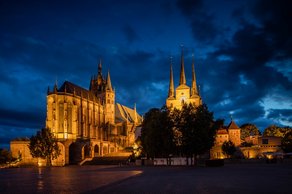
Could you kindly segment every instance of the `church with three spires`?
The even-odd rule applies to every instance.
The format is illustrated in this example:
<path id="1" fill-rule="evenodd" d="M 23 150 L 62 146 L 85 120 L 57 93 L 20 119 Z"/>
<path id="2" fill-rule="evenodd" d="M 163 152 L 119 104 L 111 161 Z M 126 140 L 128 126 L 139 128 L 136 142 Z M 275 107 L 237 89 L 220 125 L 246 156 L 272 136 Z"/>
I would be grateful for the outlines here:
<path id="1" fill-rule="evenodd" d="M 184 54 L 182 49 L 182 51 L 180 65 L 180 74 L 179 85 L 174 90 L 174 83 L 173 72 L 172 63 L 171 61 L 170 68 L 170 77 L 169 88 L 168 97 L 166 100 L 166 106 L 171 109 L 175 108 L 180 110 L 185 102 L 187 104 L 192 104 L 196 107 L 202 104 L 202 100 L 199 94 L 197 87 L 195 71 L 194 63 L 194 59 L 193 58 L 192 65 L 192 79 L 191 88 L 186 84 L 186 80 L 184 64 Z"/>
<path id="2" fill-rule="evenodd" d="M 192 61 L 192 77 L 191 88 L 186 83 L 184 56 L 183 50 L 182 50 L 180 62 L 180 75 L 179 84 L 175 90 L 174 83 L 172 63 L 170 65 L 170 76 L 168 96 L 166 100 L 166 106 L 171 109 L 175 108 L 181 110 L 184 104 L 192 104 L 196 107 L 202 105 L 202 99 L 198 90 L 197 86 L 195 70 L 194 59 Z M 224 142 L 229 140 L 235 144 L 235 146 L 239 146 L 241 144 L 240 135 L 240 129 L 232 119 L 230 123 L 226 128 L 221 127 L 221 128 L 217 130 L 215 138 L 214 145 L 210 151 L 210 158 L 214 159 L 221 158 L 225 157 L 221 148 L 221 147 Z"/>

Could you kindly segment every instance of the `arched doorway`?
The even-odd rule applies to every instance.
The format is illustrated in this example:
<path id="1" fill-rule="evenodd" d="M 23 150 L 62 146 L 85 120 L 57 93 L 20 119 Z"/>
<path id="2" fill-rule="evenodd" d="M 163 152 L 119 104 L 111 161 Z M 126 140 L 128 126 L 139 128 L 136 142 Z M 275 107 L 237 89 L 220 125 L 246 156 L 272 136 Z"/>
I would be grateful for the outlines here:
<path id="1" fill-rule="evenodd" d="M 108 147 L 109 146 L 105 145 L 103 147 L 103 155 L 108 154 Z"/>
<path id="2" fill-rule="evenodd" d="M 99 155 L 99 146 L 96 144 L 94 147 L 94 157 L 100 156 Z"/>
<path id="3" fill-rule="evenodd" d="M 79 159 L 78 156 L 78 145 L 76 143 L 72 143 L 69 147 L 69 164 L 77 164 Z M 79 155 L 80 157 L 80 154 Z"/>
<path id="4" fill-rule="evenodd" d="M 84 155 L 83 159 L 91 157 L 90 156 L 90 146 L 86 144 L 83 148 L 83 157 Z"/>

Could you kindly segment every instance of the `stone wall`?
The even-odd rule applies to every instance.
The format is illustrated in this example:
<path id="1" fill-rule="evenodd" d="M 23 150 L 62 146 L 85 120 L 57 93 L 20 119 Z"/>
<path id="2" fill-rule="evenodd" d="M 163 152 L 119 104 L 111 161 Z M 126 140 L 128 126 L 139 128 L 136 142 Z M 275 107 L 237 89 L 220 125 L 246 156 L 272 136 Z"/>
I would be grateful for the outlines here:
<path id="1" fill-rule="evenodd" d="M 28 145 L 29 145 L 29 141 L 11 141 L 10 144 L 10 149 L 13 157 L 18 158 L 19 158 L 20 156 L 21 160 L 18 165 L 29 165 L 40 166 L 44 166 L 46 165 L 46 161 L 44 159 L 38 158 L 33 158 L 30 152 Z M 52 165 L 55 166 L 64 166 L 65 164 L 65 147 L 62 143 L 58 142 L 59 147 L 61 151 L 61 153 L 57 159 L 53 160 L 52 161 Z"/>

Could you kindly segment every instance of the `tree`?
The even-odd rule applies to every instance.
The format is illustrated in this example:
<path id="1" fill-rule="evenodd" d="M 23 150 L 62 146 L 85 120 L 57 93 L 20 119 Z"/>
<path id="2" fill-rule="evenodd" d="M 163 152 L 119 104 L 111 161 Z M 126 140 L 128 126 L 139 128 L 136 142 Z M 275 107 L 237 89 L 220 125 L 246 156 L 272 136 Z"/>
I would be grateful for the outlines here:
<path id="1" fill-rule="evenodd" d="M 177 111 L 174 116 L 175 118 L 175 126 L 181 133 L 181 147 L 180 145 L 181 154 L 189 158 L 194 156 L 195 158 L 199 155 L 204 153 L 210 149 L 213 146 L 215 137 L 216 130 L 221 122 L 219 121 L 213 122 L 213 113 L 208 111 L 208 107 L 204 104 L 196 107 L 191 104 L 185 104 L 181 111 Z"/>
<path id="2" fill-rule="evenodd" d="M 0 148 L 0 164 L 4 164 L 8 162 L 10 162 L 14 160 L 16 160 L 12 157 L 11 153 L 12 152 L 10 152 L 6 149 L 4 149 Z"/>
<path id="3" fill-rule="evenodd" d="M 42 131 L 38 131 L 36 135 L 37 136 L 32 136 L 30 139 L 29 146 L 30 152 L 33 158 L 38 157 L 44 159 L 46 159 L 46 164 L 47 166 L 51 166 L 51 163 L 52 159 L 56 159 L 60 154 L 60 150 L 58 145 L 57 140 L 54 136 L 52 132 L 48 128 L 44 128 L 40 130 Z"/>
<path id="4" fill-rule="evenodd" d="M 155 108 L 148 111 L 145 115 L 143 123 L 142 122 L 141 138 L 143 150 L 147 155 L 149 157 L 167 157 L 171 154 L 180 155 L 193 158 L 201 154 L 205 153 L 213 146 L 216 132 L 217 129 L 222 122 L 222 121 L 213 121 L 213 113 L 208 111 L 206 104 L 196 107 L 191 104 L 185 104 L 181 110 L 175 109 L 171 111 L 164 107 L 160 109 Z"/>
<path id="5" fill-rule="evenodd" d="M 270 125 L 272 126 L 267 127 L 264 131 L 263 135 L 266 136 L 284 137 L 285 135 L 286 134 L 292 130 L 292 128 L 290 127 L 281 127 L 274 125 Z"/>
<path id="6" fill-rule="evenodd" d="M 289 131 L 283 138 L 281 142 L 281 147 L 284 152 L 289 153 L 287 152 L 292 152 L 292 131 Z"/>
<path id="7" fill-rule="evenodd" d="M 221 147 L 224 154 L 230 157 L 233 156 L 236 151 L 236 149 L 235 145 L 232 141 L 228 140 L 230 141 L 225 141 L 222 145 L 222 147 Z"/>
<path id="8" fill-rule="evenodd" d="M 164 107 L 160 109 L 154 108 L 149 110 L 146 114 L 142 124 L 141 135 L 141 140 L 143 151 L 147 156 L 151 158 L 158 157 L 169 157 L 169 155 L 173 153 L 175 149 L 175 145 L 173 139 L 173 132 L 172 128 L 173 124 L 169 116 L 169 110 Z"/>
<path id="9" fill-rule="evenodd" d="M 248 123 L 244 124 L 240 126 L 241 130 L 241 139 L 244 140 L 245 140 L 245 138 L 250 136 L 253 135 L 259 135 L 261 134 L 259 130 L 256 126 L 256 125 Z"/>

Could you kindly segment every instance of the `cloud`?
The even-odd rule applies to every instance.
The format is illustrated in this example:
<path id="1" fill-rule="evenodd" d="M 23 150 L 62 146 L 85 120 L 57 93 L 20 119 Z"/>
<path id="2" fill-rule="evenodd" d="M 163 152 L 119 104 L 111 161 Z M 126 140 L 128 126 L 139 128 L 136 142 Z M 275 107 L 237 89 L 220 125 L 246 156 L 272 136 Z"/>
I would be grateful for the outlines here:
<path id="1" fill-rule="evenodd" d="M 30 137 L 36 133 L 36 131 L 40 130 L 40 128 L 27 128 L 22 126 L 20 127 L 10 126 L 0 125 L 0 148 L 4 148 L 9 149 L 10 145 L 10 141 L 14 139 L 14 138 L 25 137 Z"/>
<path id="2" fill-rule="evenodd" d="M 202 9 L 203 5 L 203 1 L 201 0 L 178 0 L 177 3 L 178 8 L 181 9 L 181 12 L 188 17 L 193 17 L 191 16 L 195 15 L 194 11 L 200 11 Z"/>
<path id="3" fill-rule="evenodd" d="M 207 12 L 207 11 L 204 6 L 203 1 L 199 0 L 194 1 L 190 0 L 178 0 L 177 2 L 177 6 L 181 12 L 189 22 L 194 39 L 203 43 L 210 43 L 214 41 L 216 39 L 220 32 L 218 28 L 214 22 L 214 18 L 212 14 Z"/>
<path id="4" fill-rule="evenodd" d="M 133 43 L 135 41 L 139 40 L 139 37 L 134 29 L 135 28 L 133 28 L 128 24 L 126 24 L 123 28 L 123 30 L 122 30 L 128 42 L 129 43 Z"/>
<path id="5" fill-rule="evenodd" d="M 255 16 L 254 20 L 248 20 L 241 18 L 240 27 L 235 32 L 227 45 L 226 42 L 216 45 L 217 49 L 208 53 L 207 57 L 199 62 L 205 66 L 208 71 L 203 72 L 202 76 L 206 78 L 203 82 L 204 98 L 210 108 L 211 106 L 218 117 L 226 117 L 230 111 L 234 114 L 234 118 L 242 124 L 248 122 L 257 122 L 262 130 L 270 122 L 266 119 L 271 119 L 278 124 L 290 121 L 290 109 L 281 111 L 283 109 L 266 109 L 262 102 L 266 97 L 275 93 L 283 99 L 285 98 L 287 105 L 292 103 L 292 97 L 291 93 L 292 85 L 291 79 L 288 78 L 289 66 L 288 64 L 291 59 L 291 47 L 286 46 L 291 42 L 291 25 L 286 25 L 292 21 L 287 14 L 287 10 L 286 5 L 281 2 L 268 1 L 265 6 L 266 1 L 258 1 L 251 13 Z M 243 17 L 243 15 L 238 15 L 238 17 Z"/>
<path id="6" fill-rule="evenodd" d="M 270 0 L 259 0 L 254 8 L 252 12 L 262 25 L 262 28 L 265 33 L 266 39 L 270 44 L 276 51 L 277 56 L 285 58 L 287 57 L 291 58 L 292 50 L 291 46 L 292 42 L 291 34 L 292 32 L 292 17 L 291 12 L 292 2 L 283 0 L 284 1 Z"/>
<path id="7" fill-rule="evenodd" d="M 267 118 L 275 120 L 280 123 L 287 124 L 291 124 L 292 122 L 292 110 L 290 109 L 269 109 L 268 111 Z"/>
<path id="8" fill-rule="evenodd" d="M 289 113 L 292 96 L 291 46 L 292 22 L 290 11 L 291 2 L 267 0 L 241 2 L 225 1 L 220 5 L 200 0 L 179 0 L 175 2 L 158 1 L 154 3 L 149 1 L 137 2 L 100 1 L 96 4 L 90 1 L 82 3 L 75 1 L 69 4 L 61 2 L 57 4 L 50 2 L 9 3 L 10 1 L 1 2 L 0 22 L 4 29 L 0 31 L 0 82 L 1 94 L 0 99 L 2 132 L 7 129 L 7 134 L 21 132 L 26 125 L 31 129 L 37 128 L 44 123 L 47 85 L 53 86 L 56 79 L 59 86 L 67 80 L 87 89 L 92 75 L 97 73 L 97 62 L 102 58 L 104 75 L 110 70 L 112 83 L 116 90 L 116 102 L 132 107 L 136 102 L 139 113 L 145 113 L 151 107 L 161 107 L 166 101 L 169 79 L 169 56 L 174 53 L 173 63 L 175 83 L 177 87 L 179 73 L 180 55 L 179 43 L 186 44 L 185 60 L 187 81 L 190 86 L 191 72 L 191 51 L 196 44 L 195 61 L 198 85 L 201 85 L 201 94 L 204 101 L 217 118 L 225 118 L 227 122 L 232 111 L 234 119 L 242 124 L 248 122 L 254 122 L 262 129 L 273 122 L 277 124 L 290 121 Z M 283 102 L 283 105 L 274 102 Z"/>
<path id="9" fill-rule="evenodd" d="M 116 90 L 116 101 L 125 105 L 132 107 L 134 103 L 137 103 L 137 109 L 144 113 L 151 107 L 155 104 L 159 104 L 161 107 L 165 102 L 165 98 L 167 94 L 167 91 L 161 91 L 161 88 L 155 86 L 155 84 L 161 84 L 164 86 L 166 82 L 168 85 L 168 73 L 165 74 L 165 71 L 169 72 L 169 66 L 166 53 L 155 52 L 151 52 L 143 50 L 130 51 L 128 50 L 122 50 L 115 58 L 115 66 L 111 69 L 115 69 L 111 73 L 112 83 Z M 165 90 L 166 88 L 169 86 L 165 86 Z"/>
<path id="10" fill-rule="evenodd" d="M 35 128 L 39 127 L 38 128 L 44 127 L 45 115 L 45 111 L 43 110 L 33 110 L 35 111 L 28 110 L 20 111 L 8 109 L 1 109 L 0 112 L 0 122 L 2 126 L 6 126 L 23 127 Z"/>

